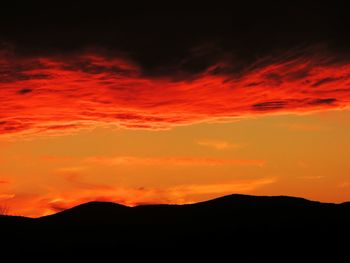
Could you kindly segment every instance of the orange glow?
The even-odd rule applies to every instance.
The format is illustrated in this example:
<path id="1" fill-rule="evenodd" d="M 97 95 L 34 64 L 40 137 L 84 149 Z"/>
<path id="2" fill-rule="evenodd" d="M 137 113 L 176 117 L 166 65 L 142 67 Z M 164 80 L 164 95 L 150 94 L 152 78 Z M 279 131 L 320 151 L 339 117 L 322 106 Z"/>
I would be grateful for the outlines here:
<path id="1" fill-rule="evenodd" d="M 263 166 L 266 162 L 262 160 L 242 160 L 228 159 L 206 158 L 182 157 L 143 158 L 127 156 L 121 156 L 119 157 L 90 157 L 85 161 L 89 162 L 111 166 L 118 165 L 137 165 L 166 166 L 170 165 L 183 166 L 196 166 L 219 165 L 230 164 Z"/>
<path id="2" fill-rule="evenodd" d="M 196 75 L 182 78 L 171 76 L 148 76 L 137 64 L 123 57 L 113 58 L 92 52 L 65 56 L 35 57 L 19 57 L 4 51 L 0 56 L 0 205 L 8 206 L 12 214 L 36 217 L 54 213 L 81 203 L 95 200 L 116 202 L 130 206 L 154 203 L 191 203 L 233 193 L 265 195 L 294 195 L 327 202 L 340 202 L 350 200 L 350 163 L 348 159 L 350 124 L 350 65 L 338 61 L 330 56 L 308 56 L 261 62 L 239 73 L 232 71 L 233 65 L 219 63 Z"/>

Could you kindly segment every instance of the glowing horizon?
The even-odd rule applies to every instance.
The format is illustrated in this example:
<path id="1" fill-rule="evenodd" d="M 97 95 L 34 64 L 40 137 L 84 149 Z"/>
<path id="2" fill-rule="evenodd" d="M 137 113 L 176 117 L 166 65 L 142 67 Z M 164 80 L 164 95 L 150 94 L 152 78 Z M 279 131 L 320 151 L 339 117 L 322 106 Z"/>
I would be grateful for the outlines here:
<path id="1" fill-rule="evenodd" d="M 82 130 L 72 133 L 49 136 L 45 134 L 9 140 L 5 137 L 0 141 L 1 152 L 0 203 L 8 207 L 11 214 L 36 217 L 54 213 L 88 201 L 111 201 L 127 205 L 173 203 L 180 204 L 197 202 L 228 194 L 237 193 L 259 195 L 289 195 L 327 202 L 341 202 L 350 200 L 350 183 L 347 178 L 347 173 L 350 169 L 346 153 L 348 145 L 347 135 L 350 130 L 349 109 L 348 110 L 325 111 L 304 115 L 288 114 L 245 118 L 232 123 L 223 122 L 194 124 L 165 130 L 153 130 L 117 129 L 110 127 Z"/>

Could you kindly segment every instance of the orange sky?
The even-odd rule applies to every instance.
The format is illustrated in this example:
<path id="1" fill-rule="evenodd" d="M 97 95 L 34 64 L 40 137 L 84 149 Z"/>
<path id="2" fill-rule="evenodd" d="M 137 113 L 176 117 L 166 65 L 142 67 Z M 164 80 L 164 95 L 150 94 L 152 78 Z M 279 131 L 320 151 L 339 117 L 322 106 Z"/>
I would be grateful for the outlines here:
<path id="1" fill-rule="evenodd" d="M 350 146 L 350 116 L 349 103 L 350 65 L 315 56 L 290 60 L 286 59 L 271 64 L 261 63 L 239 75 L 217 74 L 215 69 L 229 67 L 223 63 L 214 65 L 198 75 L 186 78 L 154 77 L 144 76 L 136 64 L 123 58 L 108 58 L 102 55 L 87 53 L 66 57 L 21 58 L 5 52 L 0 54 L 0 69 L 4 69 L 0 86 L 0 205 L 9 207 L 11 214 L 37 217 L 56 212 L 87 201 L 103 200 L 132 205 L 151 203 L 190 203 L 232 193 L 243 193 L 261 195 L 290 195 L 330 202 L 350 201 L 350 166 L 348 150 Z"/>
<path id="2" fill-rule="evenodd" d="M 44 135 L 13 140 L 3 139 L 0 143 L 1 150 L 0 159 L 0 202 L 9 207 L 12 214 L 31 216 L 39 216 L 56 212 L 80 203 L 93 200 L 108 200 L 130 205 L 149 203 L 190 203 L 232 193 L 243 193 L 261 195 L 290 195 L 330 202 L 339 202 L 350 200 L 350 165 L 348 151 L 350 144 L 348 137 L 350 130 L 350 110 L 328 111 L 304 115 L 295 114 L 244 118 L 232 123 L 206 123 L 189 125 L 161 131 L 118 129 L 114 127 L 97 128 L 92 130 L 80 130 L 75 133 L 56 136 Z"/>

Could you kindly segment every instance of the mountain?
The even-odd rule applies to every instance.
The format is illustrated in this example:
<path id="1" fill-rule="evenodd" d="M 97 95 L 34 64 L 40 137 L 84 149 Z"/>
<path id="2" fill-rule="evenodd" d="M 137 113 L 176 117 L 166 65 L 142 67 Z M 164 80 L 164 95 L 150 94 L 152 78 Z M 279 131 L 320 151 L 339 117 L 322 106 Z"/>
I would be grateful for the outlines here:
<path id="1" fill-rule="evenodd" d="M 146 205 L 130 207 L 108 202 L 92 202 L 80 205 L 56 214 L 35 219 L 5 216 L 0 217 L 0 225 L 2 241 L 1 247 L 9 249 L 14 248 L 11 244 L 26 251 L 31 251 L 35 248 L 40 248 L 46 251 L 59 251 L 77 253 L 86 256 L 86 252 L 121 253 L 128 251 L 143 251 L 143 253 L 156 253 L 165 252 L 176 255 L 194 254 L 198 256 L 204 255 L 209 253 L 217 256 L 230 255 L 235 258 L 242 257 L 255 260 L 280 255 L 290 258 L 297 258 L 303 254 L 313 259 L 338 256 L 345 250 L 346 240 L 350 233 L 350 203 L 336 204 L 316 202 L 300 198 L 281 196 L 252 196 L 235 194 L 199 203 L 187 205 Z"/>

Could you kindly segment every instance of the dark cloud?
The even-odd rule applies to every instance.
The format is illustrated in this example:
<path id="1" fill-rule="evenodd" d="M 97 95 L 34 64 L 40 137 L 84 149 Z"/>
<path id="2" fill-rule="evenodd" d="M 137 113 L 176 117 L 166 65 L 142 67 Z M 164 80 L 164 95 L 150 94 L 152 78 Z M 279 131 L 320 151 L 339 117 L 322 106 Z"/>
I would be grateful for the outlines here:
<path id="1" fill-rule="evenodd" d="M 120 4 L 114 6 L 100 3 L 92 5 L 78 0 L 68 5 L 39 5 L 23 3 L 15 8 L 3 6 L 0 21 L 0 134 L 19 133 L 61 132 L 96 126 L 113 124 L 125 128 L 160 129 L 223 118 L 280 112 L 303 112 L 349 106 L 350 53 L 350 25 L 346 8 L 338 1 L 327 2 L 307 0 L 303 1 L 266 1 L 252 2 L 234 1 L 229 5 L 202 4 L 198 6 L 171 4 L 153 6 L 149 3 L 136 5 Z"/>
<path id="2" fill-rule="evenodd" d="M 324 99 L 316 99 L 311 101 L 310 104 L 314 105 L 331 104 L 335 103 L 338 100 L 335 98 L 326 98 Z"/>
<path id="3" fill-rule="evenodd" d="M 150 129 L 155 130 L 166 129 L 179 125 L 185 125 L 217 119 L 275 113 L 295 113 L 334 108 L 348 107 L 350 94 L 348 89 L 350 76 L 350 65 L 345 63 L 335 63 L 328 57 L 316 57 L 311 55 L 275 63 L 263 63 L 237 74 L 228 70 L 217 73 L 217 68 L 223 69 L 231 67 L 224 62 L 210 67 L 200 73 L 178 79 L 166 76 L 145 76 L 140 66 L 122 58 L 110 57 L 95 53 L 84 53 L 68 56 L 26 57 L 0 56 L 0 59 L 6 67 L 13 67 L 18 64 L 23 71 L 16 71 L 11 81 L 0 83 L 0 134 L 24 135 L 45 133 L 58 134 L 107 125 L 115 125 L 119 127 L 135 129 Z M 314 88 L 314 83 L 330 78 L 334 79 Z M 15 76 L 18 72 L 26 77 L 18 80 Z M 28 96 L 29 89 L 34 91 Z M 17 95 L 22 89 L 22 96 Z M 41 75 L 47 76 L 44 80 Z"/>
<path id="4" fill-rule="evenodd" d="M 311 86 L 316 87 L 329 83 L 334 82 L 341 80 L 339 78 L 329 77 L 325 78 L 324 78 L 317 81 Z"/>
<path id="5" fill-rule="evenodd" d="M 265 110 L 269 111 L 271 110 L 284 108 L 286 104 L 286 102 L 282 101 L 270 101 L 266 102 L 263 102 L 252 105 L 255 110 Z"/>
<path id="6" fill-rule="evenodd" d="M 19 90 L 18 93 L 21 94 L 26 94 L 32 92 L 33 90 L 29 88 L 23 88 Z"/>
<path id="7" fill-rule="evenodd" d="M 0 133 L 15 133 L 27 130 L 32 128 L 32 124 L 28 122 L 12 121 L 0 121 Z"/>
<path id="8" fill-rule="evenodd" d="M 279 56 L 287 51 L 321 44 L 326 46 L 330 51 L 341 55 L 338 59 L 348 60 L 350 52 L 350 37 L 348 33 L 349 23 L 347 9 L 340 0 L 330 2 L 309 0 L 303 1 L 269 1 L 249 2 L 235 0 L 230 4 L 221 4 L 181 5 L 177 3 L 163 5 L 118 3 L 113 5 L 109 3 L 91 4 L 85 2 L 77 1 L 68 5 L 22 4 L 13 8 L 4 6 L 0 22 L 0 42 L 24 56 L 40 56 L 69 54 L 79 52 L 83 49 L 92 47 L 104 50 L 111 56 L 126 56 L 138 64 L 142 74 L 149 76 L 159 76 L 170 75 L 176 79 L 199 73 L 217 63 L 225 61 L 232 72 L 240 72 L 254 65 L 262 58 L 269 58 L 291 60 Z M 106 70 L 95 65 L 77 65 L 80 69 L 93 73 L 97 73 Z"/>

